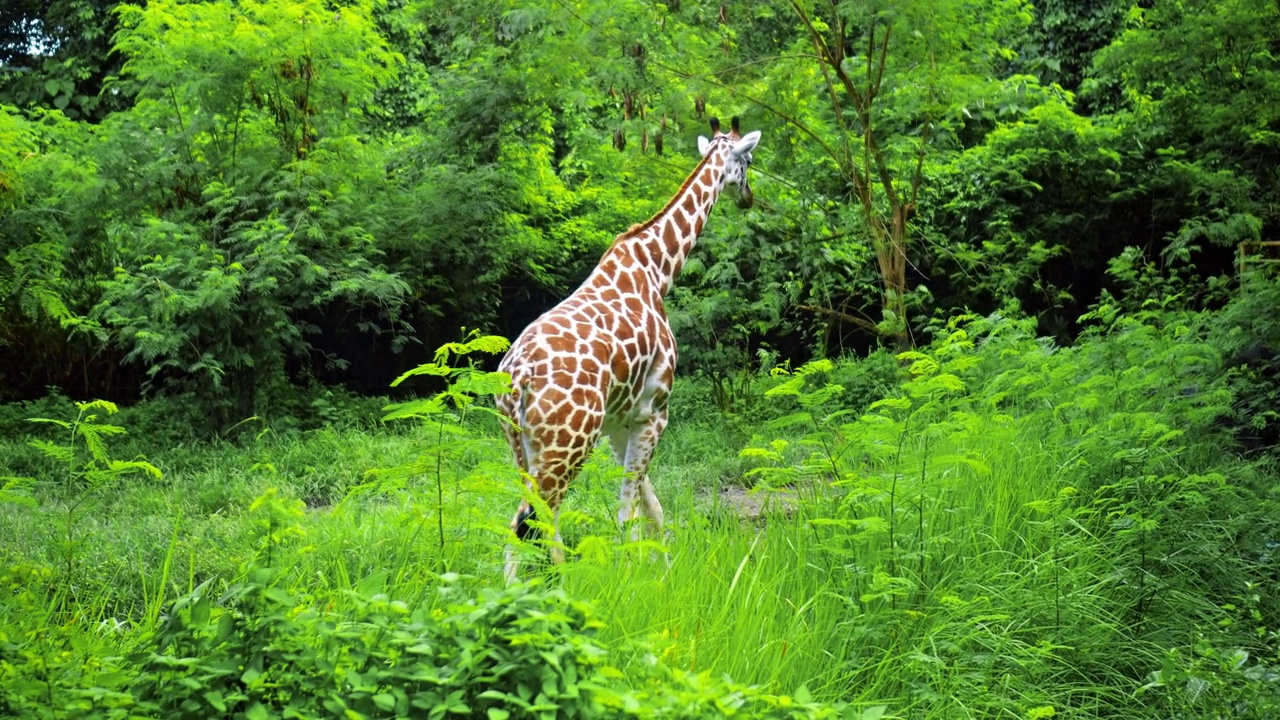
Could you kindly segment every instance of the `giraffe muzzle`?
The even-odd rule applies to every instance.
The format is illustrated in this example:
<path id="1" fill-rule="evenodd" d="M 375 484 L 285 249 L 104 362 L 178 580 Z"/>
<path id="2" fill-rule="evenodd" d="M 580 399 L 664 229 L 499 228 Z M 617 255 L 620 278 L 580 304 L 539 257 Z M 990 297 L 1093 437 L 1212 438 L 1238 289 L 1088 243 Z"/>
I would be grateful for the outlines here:
<path id="1" fill-rule="evenodd" d="M 740 186 L 739 195 L 737 202 L 737 206 L 741 209 L 748 209 L 753 206 L 754 196 L 750 187 L 744 183 Z"/>

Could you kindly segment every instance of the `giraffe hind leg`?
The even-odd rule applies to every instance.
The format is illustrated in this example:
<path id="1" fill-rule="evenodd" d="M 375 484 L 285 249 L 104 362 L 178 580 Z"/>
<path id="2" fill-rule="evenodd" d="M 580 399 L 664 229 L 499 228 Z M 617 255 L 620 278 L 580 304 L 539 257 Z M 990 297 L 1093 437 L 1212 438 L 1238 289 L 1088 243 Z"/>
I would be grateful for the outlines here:
<path id="1" fill-rule="evenodd" d="M 515 401 L 508 404 L 500 403 L 500 408 L 510 421 L 511 425 L 503 424 L 503 431 L 512 454 L 513 459 L 527 486 L 533 487 L 532 475 L 528 460 L 530 452 L 523 428 L 526 392 L 517 391 Z M 519 542 L 531 542 L 537 540 L 541 534 L 540 530 L 529 521 L 537 521 L 536 510 L 528 500 L 522 500 L 509 526 Z M 509 542 L 504 549 L 504 576 L 507 583 L 514 583 L 518 578 L 520 560 L 517 550 Z"/>
<path id="2" fill-rule="evenodd" d="M 599 437 L 604 411 L 604 396 L 588 389 L 577 396 L 572 407 L 566 393 L 557 388 L 544 387 L 539 392 L 533 382 L 521 385 L 520 396 L 515 404 L 518 425 L 524 431 L 509 433 L 508 440 L 530 490 L 536 492 L 546 503 L 551 513 L 552 539 L 547 545 L 551 559 L 557 564 L 563 563 L 565 558 L 560 529 L 560 505 L 564 496 Z M 523 501 L 510 526 L 517 539 L 540 538 L 531 522 L 538 519 L 528 498 Z M 515 580 L 519 562 L 515 548 L 508 546 L 506 554 L 506 575 L 509 582 Z M 580 417 L 575 426 L 570 416 Z"/>
<path id="3" fill-rule="evenodd" d="M 664 524 L 664 513 L 651 481 L 647 473 L 643 477 L 640 484 L 641 510 L 660 537 Z"/>
<path id="4" fill-rule="evenodd" d="M 566 457 L 550 460 L 544 457 L 531 463 L 531 468 L 537 472 L 526 475 L 530 489 L 539 493 L 551 512 L 552 538 L 546 545 L 552 563 L 561 564 L 566 560 L 560 527 L 560 509 L 563 498 L 586 456 L 586 450 L 594 441 L 594 436 L 588 435 L 582 446 L 568 450 Z M 535 524 L 538 519 L 537 508 L 526 498 L 521 503 L 511 523 L 511 529 L 519 541 L 534 542 L 545 539 L 543 529 Z M 506 552 L 506 565 L 505 572 L 508 582 L 513 582 L 518 574 L 519 558 L 515 548 L 508 545 Z"/>
<path id="5" fill-rule="evenodd" d="M 512 528 L 518 540 L 525 542 L 531 542 L 539 539 L 542 533 L 540 529 L 533 525 L 528 521 L 537 521 L 536 509 L 526 501 L 521 504 L 512 523 Z"/>

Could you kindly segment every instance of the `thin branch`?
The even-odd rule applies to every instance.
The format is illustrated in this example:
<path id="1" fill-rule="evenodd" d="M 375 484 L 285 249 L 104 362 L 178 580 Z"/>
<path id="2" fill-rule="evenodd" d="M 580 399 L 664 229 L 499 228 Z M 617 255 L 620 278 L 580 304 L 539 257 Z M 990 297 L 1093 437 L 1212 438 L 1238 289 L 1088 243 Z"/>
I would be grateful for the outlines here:
<path id="1" fill-rule="evenodd" d="M 788 0 L 790 4 L 807 28 L 816 47 L 821 55 L 829 60 L 833 57 L 825 41 L 815 27 L 803 9 L 796 0 Z"/>
<path id="2" fill-rule="evenodd" d="M 827 64 L 820 60 L 819 64 L 833 109 L 833 113 L 840 132 L 841 146 L 845 156 L 838 162 L 843 170 L 848 170 L 844 173 L 853 179 L 856 193 L 861 197 L 863 193 L 859 187 L 860 181 L 853 162 L 853 157 L 848 144 L 850 133 L 844 119 L 844 113 L 839 101 L 839 95 L 831 79 Z"/>
<path id="3" fill-rule="evenodd" d="M 844 322 L 848 322 L 866 330 L 879 334 L 878 326 L 874 323 L 868 320 L 837 310 L 820 306 L 808 305 L 796 305 L 798 309 L 834 317 Z"/>
<path id="4" fill-rule="evenodd" d="M 885 68 L 886 67 L 887 53 L 892 27 L 892 21 L 886 24 L 886 31 L 881 46 L 881 53 L 877 70 L 877 75 L 873 89 L 869 91 L 869 96 L 873 97 L 877 95 L 882 85 Z M 868 57 L 868 63 L 870 63 L 870 54 Z"/>
<path id="5" fill-rule="evenodd" d="M 716 82 L 721 88 L 729 91 L 731 95 L 741 98 L 777 116 L 798 129 L 819 144 L 823 149 L 837 164 L 843 171 L 845 166 L 840 157 L 829 145 L 812 130 L 796 118 L 764 101 L 739 91 L 732 86 Z"/>
<path id="6" fill-rule="evenodd" d="M 716 77 L 755 65 L 773 62 L 779 60 L 822 60 L 820 56 L 803 53 L 796 54 L 782 54 L 749 61 L 705 73 L 701 75 L 688 74 L 683 77 L 695 79 L 704 79 L 712 77 Z M 660 63 L 647 59 L 647 61 L 662 69 L 670 69 Z"/>
<path id="7" fill-rule="evenodd" d="M 931 133 L 932 126 L 930 117 L 926 114 L 925 122 L 923 127 L 919 150 L 917 156 L 917 161 L 911 182 L 910 198 L 909 202 L 912 207 L 916 205 L 918 193 L 922 178 L 922 169 L 923 163 Z"/>

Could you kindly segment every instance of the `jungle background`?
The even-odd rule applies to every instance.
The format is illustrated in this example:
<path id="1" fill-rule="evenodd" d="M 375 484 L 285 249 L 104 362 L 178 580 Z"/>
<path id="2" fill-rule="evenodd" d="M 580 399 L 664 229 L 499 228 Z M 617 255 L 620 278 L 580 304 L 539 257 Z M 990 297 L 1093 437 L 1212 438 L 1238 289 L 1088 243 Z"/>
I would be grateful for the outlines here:
<path id="1" fill-rule="evenodd" d="M 705 717 L 1273 717 L 1280 705 L 1280 492 L 1275 463 L 1280 429 L 1280 289 L 1275 278 L 1280 212 L 1280 4 L 1269 0 L 489 1 L 13 0 L 0 7 L 0 627 L 0 714 L 24 717 Z M 571 562 L 504 590 L 497 570 L 520 485 L 488 412 L 502 342 L 573 289 L 618 233 L 658 211 L 697 162 L 696 137 L 733 115 L 763 136 L 752 167 L 755 207 L 718 206 L 667 303 L 682 355 L 671 424 L 653 471 L 673 526 L 667 537 L 632 542 L 612 524 L 619 472 L 604 451 L 588 463 L 565 520 Z"/>

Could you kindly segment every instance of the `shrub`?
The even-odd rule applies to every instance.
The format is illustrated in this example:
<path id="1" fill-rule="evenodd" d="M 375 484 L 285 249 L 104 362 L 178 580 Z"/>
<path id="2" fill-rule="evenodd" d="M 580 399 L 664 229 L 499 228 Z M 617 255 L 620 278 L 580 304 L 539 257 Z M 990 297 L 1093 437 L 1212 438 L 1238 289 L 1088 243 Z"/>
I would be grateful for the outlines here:
<path id="1" fill-rule="evenodd" d="M 205 587 L 175 602 L 172 613 L 138 658 L 140 672 L 133 689 L 141 709 L 169 718 L 249 717 L 486 717 L 490 718 L 703 717 L 738 711 L 750 717 L 804 718 L 834 716 L 835 711 L 801 698 L 776 696 L 709 676 L 679 673 L 655 664 L 631 678 L 609 663 L 611 651 L 594 636 L 601 624 L 590 606 L 537 582 L 471 593 L 464 578 L 446 574 L 433 597 L 412 603 L 381 595 L 350 594 L 343 608 L 291 593 L 274 584 L 273 571 L 260 568 L 215 601 Z"/>

